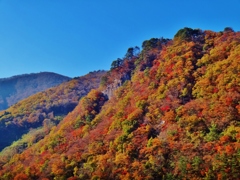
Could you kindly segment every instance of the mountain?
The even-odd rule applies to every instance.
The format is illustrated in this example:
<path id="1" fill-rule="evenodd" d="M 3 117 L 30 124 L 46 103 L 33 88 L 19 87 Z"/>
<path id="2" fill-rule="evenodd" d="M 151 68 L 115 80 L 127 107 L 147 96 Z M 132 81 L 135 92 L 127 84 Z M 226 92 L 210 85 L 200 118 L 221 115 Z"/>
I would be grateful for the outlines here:
<path id="1" fill-rule="evenodd" d="M 141 52 L 138 47 L 129 48 L 125 56 L 112 62 L 111 69 L 102 78 L 100 88 L 92 90 L 80 100 L 77 106 L 55 127 L 50 129 L 48 135 L 19 153 L 12 154 L 8 160 L 2 161 L 2 167 L 0 171 L 0 179 L 66 179 L 70 180 L 87 179 L 163 179 L 167 180 L 174 179 L 239 179 L 240 165 L 240 70 L 240 32 L 235 32 L 230 28 L 225 28 L 223 32 L 204 31 L 199 29 L 183 28 L 178 31 L 172 40 L 161 38 L 153 38 L 143 42 Z"/>
<path id="2" fill-rule="evenodd" d="M 12 105 L 25 98 L 38 92 L 45 90 L 49 88 L 60 84 L 71 79 L 71 78 L 54 73 L 48 72 L 39 72 L 41 73 L 36 73 L 19 75 L 8 78 L 1 78 L 0 81 L 0 110 L 2 110 L 6 109 Z"/>
<path id="3" fill-rule="evenodd" d="M 87 94 L 90 90 L 99 87 L 101 77 L 105 74 L 105 71 L 95 71 L 97 72 L 92 72 L 84 76 L 72 79 L 57 86 L 38 93 L 20 101 L 16 104 L 4 111 L 0 112 L 0 150 L 10 145 L 13 141 L 17 141 L 19 139 L 25 134 L 25 138 L 28 136 L 27 133 L 33 134 L 32 135 L 32 141 L 21 142 L 17 146 L 16 142 L 13 150 L 19 152 L 20 147 L 22 149 L 30 145 L 29 144 L 37 141 L 46 135 L 46 134 L 50 129 L 61 121 L 67 114 L 73 110 L 78 103 L 79 99 L 83 96 Z M 33 136 L 34 132 L 36 136 Z"/>

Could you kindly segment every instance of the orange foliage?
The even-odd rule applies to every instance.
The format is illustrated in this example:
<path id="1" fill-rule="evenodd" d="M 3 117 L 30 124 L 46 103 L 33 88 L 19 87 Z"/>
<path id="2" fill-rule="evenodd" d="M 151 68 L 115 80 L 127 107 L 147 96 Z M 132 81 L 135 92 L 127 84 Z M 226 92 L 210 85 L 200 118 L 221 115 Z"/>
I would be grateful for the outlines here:
<path id="1" fill-rule="evenodd" d="M 111 69 L 104 78 L 104 82 L 100 88 L 92 91 L 86 96 L 81 99 L 75 109 L 68 114 L 56 127 L 51 129 L 48 136 L 13 158 L 0 170 L 0 175 L 11 176 L 6 173 L 11 170 L 15 176 L 23 169 L 30 168 L 33 176 L 59 179 L 76 179 L 80 177 L 84 179 L 167 179 L 237 179 L 240 170 L 239 157 L 239 142 L 240 132 L 239 128 L 240 108 L 239 104 L 240 96 L 239 62 L 240 58 L 240 32 L 222 32 L 218 33 L 210 31 L 193 30 L 186 28 L 178 33 L 179 38 L 174 38 L 174 40 L 152 39 L 144 43 L 144 48 L 138 56 L 133 56 L 123 59 L 122 64 Z M 116 88 L 109 100 L 101 91 L 116 80 L 121 80 L 122 86 Z M 31 122 L 37 116 L 31 115 Z"/>

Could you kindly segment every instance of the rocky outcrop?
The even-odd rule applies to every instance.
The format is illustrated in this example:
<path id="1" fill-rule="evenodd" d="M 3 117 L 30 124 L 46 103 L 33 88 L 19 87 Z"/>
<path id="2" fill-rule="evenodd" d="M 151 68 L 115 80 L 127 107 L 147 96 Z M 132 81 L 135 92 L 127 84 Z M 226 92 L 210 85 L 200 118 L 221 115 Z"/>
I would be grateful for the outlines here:
<path id="1" fill-rule="evenodd" d="M 106 89 L 101 92 L 106 95 L 108 98 L 109 100 L 113 95 L 115 90 L 119 88 L 124 82 L 131 79 L 130 73 L 127 73 L 123 75 L 122 74 L 121 78 L 117 79 L 117 77 L 112 84 L 107 85 Z"/>

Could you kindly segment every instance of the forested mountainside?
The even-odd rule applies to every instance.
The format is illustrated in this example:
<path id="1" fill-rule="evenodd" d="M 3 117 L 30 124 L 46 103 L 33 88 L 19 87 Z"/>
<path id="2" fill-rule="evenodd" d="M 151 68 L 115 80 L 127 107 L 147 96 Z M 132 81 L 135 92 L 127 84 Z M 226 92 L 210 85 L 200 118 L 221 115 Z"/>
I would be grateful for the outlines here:
<path id="1" fill-rule="evenodd" d="M 71 112 L 55 127 L 51 129 L 48 135 L 22 152 L 14 154 L 9 160 L 1 162 L 0 179 L 60 179 L 76 180 L 81 179 L 127 179 L 131 180 L 158 179 L 239 179 L 240 163 L 240 32 L 235 32 L 230 28 L 225 28 L 223 32 L 204 31 L 199 29 L 184 28 L 178 31 L 172 40 L 160 38 L 153 38 L 143 42 L 141 52 L 138 47 L 129 48 L 124 58 L 113 61 L 111 69 L 102 79 L 100 88 L 91 91 L 81 99 L 75 109 Z"/>
<path id="2" fill-rule="evenodd" d="M 19 75 L 8 78 L 1 78 L 0 81 L 0 110 L 3 110 L 23 99 L 29 97 L 29 96 L 41 91 L 45 90 L 49 88 L 60 84 L 71 79 L 71 78 L 65 76 L 50 72 L 42 72 L 40 73 L 36 73 Z"/>
<path id="3" fill-rule="evenodd" d="M 24 148 L 28 147 L 42 138 L 48 133 L 50 129 L 61 121 L 68 113 L 74 109 L 81 97 L 85 95 L 92 89 L 99 87 L 100 82 L 101 78 L 105 73 L 105 71 L 99 71 L 95 72 L 92 72 L 84 76 L 72 79 L 57 86 L 31 96 L 21 101 L 4 111 L 0 112 L 0 150 L 10 145 L 13 141 L 17 141 L 12 146 L 5 149 L 0 155 L 1 158 L 3 159 L 9 156 L 13 153 L 17 152 L 21 152 Z M 22 139 L 19 138 L 25 134 Z M 18 141 L 16 140 L 21 139 Z"/>

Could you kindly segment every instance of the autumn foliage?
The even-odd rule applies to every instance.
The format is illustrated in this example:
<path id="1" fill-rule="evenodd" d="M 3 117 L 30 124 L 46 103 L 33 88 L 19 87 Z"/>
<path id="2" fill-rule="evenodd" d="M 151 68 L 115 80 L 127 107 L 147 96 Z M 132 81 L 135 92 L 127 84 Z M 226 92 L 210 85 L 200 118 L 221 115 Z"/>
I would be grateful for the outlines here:
<path id="1" fill-rule="evenodd" d="M 135 179 L 139 180 L 154 179 L 239 179 L 240 165 L 240 41 L 240 32 L 226 30 L 222 32 L 204 31 L 198 29 L 184 28 L 177 33 L 173 40 L 154 38 L 144 42 L 142 51 L 137 54 L 128 55 L 123 58 L 121 63 L 114 64 L 111 70 L 103 77 L 101 87 L 91 91 L 79 101 L 78 105 L 56 126 L 50 129 L 48 135 L 22 152 L 14 154 L 11 159 L 3 163 L 0 172 L 1 179 L 77 179 Z M 110 98 L 104 94 L 104 89 L 116 79 L 121 79 L 123 85 L 114 91 L 114 95 Z"/>

